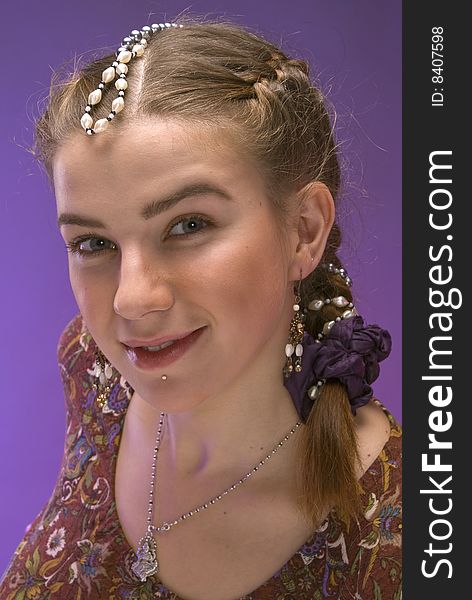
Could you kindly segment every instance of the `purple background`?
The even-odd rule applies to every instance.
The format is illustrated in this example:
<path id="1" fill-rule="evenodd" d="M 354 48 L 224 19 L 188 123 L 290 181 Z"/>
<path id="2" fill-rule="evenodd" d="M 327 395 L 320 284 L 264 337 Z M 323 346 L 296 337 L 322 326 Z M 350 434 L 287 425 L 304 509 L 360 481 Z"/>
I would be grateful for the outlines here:
<path id="1" fill-rule="evenodd" d="M 2 181 L 2 198 L 0 206 L 2 283 L 1 308 L 3 337 L 0 360 L 3 386 L 0 428 L 0 576 L 27 527 L 48 500 L 57 476 L 63 450 L 65 422 L 63 392 L 56 360 L 56 347 L 61 330 L 78 311 L 69 283 L 66 250 L 55 224 L 56 212 L 54 198 L 44 176 L 24 148 L 30 143 L 39 100 L 45 96 L 52 71 L 65 59 L 93 50 L 114 51 L 122 37 L 141 25 L 171 20 L 188 7 L 192 14 L 224 15 L 231 20 L 257 28 L 273 42 L 285 42 L 284 48 L 308 60 L 337 110 L 337 133 L 347 163 L 347 196 L 341 213 L 345 244 L 341 255 L 354 284 L 355 304 L 367 323 L 375 323 L 391 331 L 393 341 L 392 355 L 381 365 L 381 375 L 373 391 L 397 418 L 401 419 L 401 84 L 401 3 L 384 0 L 301 0 L 278 4 L 271 0 L 209 0 L 192 2 L 108 0 L 78 2 L 19 0 L 2 5 L 4 48 L 0 150 Z"/>

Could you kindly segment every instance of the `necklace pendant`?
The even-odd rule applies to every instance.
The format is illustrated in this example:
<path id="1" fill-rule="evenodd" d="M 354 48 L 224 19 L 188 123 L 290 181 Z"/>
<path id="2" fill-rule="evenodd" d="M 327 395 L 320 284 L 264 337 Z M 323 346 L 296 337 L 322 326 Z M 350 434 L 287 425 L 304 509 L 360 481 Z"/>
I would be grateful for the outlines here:
<path id="1" fill-rule="evenodd" d="M 138 548 L 136 553 L 137 559 L 132 565 L 131 568 L 133 571 L 141 581 L 146 581 L 147 577 L 151 576 L 158 571 L 157 548 L 155 540 L 151 532 L 149 530 L 139 541 Z"/>

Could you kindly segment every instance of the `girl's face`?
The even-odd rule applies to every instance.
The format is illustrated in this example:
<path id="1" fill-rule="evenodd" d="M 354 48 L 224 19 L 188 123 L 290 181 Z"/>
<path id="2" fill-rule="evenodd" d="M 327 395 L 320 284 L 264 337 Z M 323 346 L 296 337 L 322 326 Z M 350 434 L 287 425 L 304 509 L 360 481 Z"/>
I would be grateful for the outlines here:
<path id="1" fill-rule="evenodd" d="M 204 400 L 252 373 L 249 377 L 281 375 L 290 320 L 293 314 L 293 286 L 288 277 L 290 258 L 277 231 L 275 219 L 258 167 L 220 141 L 222 136 L 168 121 L 153 121 L 113 135 L 106 132 L 90 137 L 83 134 L 72 138 L 58 150 L 52 167 L 61 234 L 67 244 L 74 244 L 76 252 L 69 252 L 69 272 L 72 289 L 84 321 L 93 338 L 106 357 L 140 395 L 165 412 L 189 411 Z M 205 326 L 205 330 L 194 345 L 180 358 L 165 368 L 142 370 L 132 362 L 123 342 L 132 338 L 148 340 L 191 331 Z"/>

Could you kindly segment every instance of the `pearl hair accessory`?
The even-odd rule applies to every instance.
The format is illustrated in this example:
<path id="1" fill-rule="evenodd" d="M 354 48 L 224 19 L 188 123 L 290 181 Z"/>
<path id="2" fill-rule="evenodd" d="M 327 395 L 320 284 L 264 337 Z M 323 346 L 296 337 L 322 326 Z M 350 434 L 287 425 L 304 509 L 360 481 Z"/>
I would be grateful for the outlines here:
<path id="1" fill-rule="evenodd" d="M 129 87 L 125 76 L 128 72 L 128 64 L 133 58 L 142 56 L 149 40 L 155 32 L 174 27 L 183 27 L 183 25 L 174 23 L 161 23 L 148 26 L 144 26 L 139 30 L 132 30 L 129 36 L 124 38 L 121 45 L 116 52 L 116 59 L 111 66 L 106 69 L 102 72 L 102 78 L 97 88 L 90 93 L 88 97 L 88 103 L 85 108 L 85 112 L 80 120 L 81 126 L 85 129 L 86 134 L 91 135 L 104 131 L 108 128 L 109 123 L 124 107 L 124 102 L 125 90 Z M 98 105 L 102 99 L 102 91 L 107 84 L 115 80 L 115 87 L 118 91 L 118 96 L 112 101 L 112 110 L 106 118 L 98 119 L 94 125 L 93 120 L 90 114 L 94 107 Z"/>
<path id="2" fill-rule="evenodd" d="M 342 319 L 346 319 L 359 314 L 357 310 L 352 303 L 347 300 L 344 296 L 338 296 L 338 297 L 323 299 L 317 299 L 310 302 L 308 306 L 308 310 L 318 311 L 326 304 L 331 303 L 338 307 L 349 307 L 343 313 L 334 320 L 325 323 L 322 330 L 317 336 L 316 341 L 320 343 L 321 338 L 328 334 L 329 331 L 336 321 L 340 321 Z"/>
<path id="3" fill-rule="evenodd" d="M 330 272 L 340 275 L 343 279 L 345 279 L 346 284 L 350 287 L 352 286 L 352 281 L 351 279 L 344 268 L 337 268 L 334 264 L 330 263 L 322 263 L 320 266 Z"/>
<path id="4" fill-rule="evenodd" d="M 304 313 L 311 311 L 319 311 L 326 304 L 331 303 L 340 308 L 347 307 L 347 309 L 339 316 L 334 320 L 325 323 L 321 332 L 317 335 L 317 339 L 315 341 L 319 342 L 327 334 L 337 320 L 338 321 L 359 315 L 357 310 L 352 303 L 343 296 L 336 296 L 338 297 L 323 299 L 315 299 L 309 302 L 308 306 L 304 309 Z M 330 272 L 337 274 L 343 278 L 346 284 L 350 287 L 352 286 L 352 281 L 344 268 L 338 268 L 331 263 L 324 263 L 320 266 Z"/>

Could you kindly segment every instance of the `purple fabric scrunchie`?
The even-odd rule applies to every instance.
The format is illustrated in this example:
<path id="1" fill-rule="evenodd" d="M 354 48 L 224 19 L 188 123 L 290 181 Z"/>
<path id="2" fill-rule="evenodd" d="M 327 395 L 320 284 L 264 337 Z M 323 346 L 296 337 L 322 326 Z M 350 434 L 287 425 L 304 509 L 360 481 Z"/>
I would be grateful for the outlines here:
<path id="1" fill-rule="evenodd" d="M 380 371 L 378 363 L 387 357 L 391 350 L 391 334 L 377 325 L 366 325 L 360 314 L 352 317 L 335 322 L 326 336 L 318 343 L 308 332 L 304 331 L 303 340 L 302 371 L 298 373 L 294 371 L 283 383 L 291 395 L 301 420 L 305 424 L 314 402 L 308 394 L 308 389 L 322 379 L 337 379 L 345 385 L 351 406 L 352 413 L 356 416 L 356 409 L 368 403 L 374 394 L 369 384 L 376 380 Z"/>

